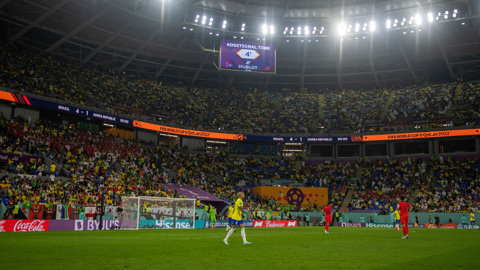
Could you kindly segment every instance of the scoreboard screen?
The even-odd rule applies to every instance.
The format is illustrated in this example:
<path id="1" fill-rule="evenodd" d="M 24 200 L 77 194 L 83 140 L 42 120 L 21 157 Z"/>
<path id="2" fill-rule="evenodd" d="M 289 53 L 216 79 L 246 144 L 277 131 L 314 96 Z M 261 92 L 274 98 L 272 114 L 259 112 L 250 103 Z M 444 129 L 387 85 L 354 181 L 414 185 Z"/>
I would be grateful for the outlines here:
<path id="1" fill-rule="evenodd" d="M 275 46 L 272 44 L 254 43 L 250 42 L 222 40 L 220 51 L 220 69 L 249 71 L 273 73 L 276 73 L 276 55 Z"/>

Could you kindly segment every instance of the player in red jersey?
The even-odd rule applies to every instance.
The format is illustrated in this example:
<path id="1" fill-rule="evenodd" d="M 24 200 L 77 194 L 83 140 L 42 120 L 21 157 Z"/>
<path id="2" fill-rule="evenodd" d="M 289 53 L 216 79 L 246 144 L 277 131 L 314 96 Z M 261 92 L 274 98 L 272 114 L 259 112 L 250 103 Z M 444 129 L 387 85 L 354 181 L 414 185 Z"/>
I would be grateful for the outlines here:
<path id="1" fill-rule="evenodd" d="M 401 222 L 404 236 L 403 235 L 402 239 L 408 239 L 408 229 L 409 213 L 413 208 L 409 203 L 405 202 L 405 197 L 404 194 L 401 198 L 401 203 L 400 201 L 397 205 L 397 209 L 399 209 L 401 218 Z"/>
<path id="2" fill-rule="evenodd" d="M 332 221 L 332 206 L 327 204 L 328 205 L 324 207 L 323 210 L 325 218 L 325 233 L 328 234 L 329 225 Z"/>

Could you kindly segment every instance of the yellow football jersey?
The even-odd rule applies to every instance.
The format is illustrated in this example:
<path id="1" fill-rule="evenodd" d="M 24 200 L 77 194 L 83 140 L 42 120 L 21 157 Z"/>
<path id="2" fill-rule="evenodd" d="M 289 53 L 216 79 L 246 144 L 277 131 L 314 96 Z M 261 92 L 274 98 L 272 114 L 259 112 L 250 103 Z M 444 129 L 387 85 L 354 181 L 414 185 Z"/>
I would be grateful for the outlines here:
<path id="1" fill-rule="evenodd" d="M 238 220 L 242 220 L 242 211 L 240 211 L 239 207 L 243 207 L 243 200 L 240 198 L 238 198 L 235 204 L 235 207 L 234 212 L 232 216 L 232 219 Z"/>

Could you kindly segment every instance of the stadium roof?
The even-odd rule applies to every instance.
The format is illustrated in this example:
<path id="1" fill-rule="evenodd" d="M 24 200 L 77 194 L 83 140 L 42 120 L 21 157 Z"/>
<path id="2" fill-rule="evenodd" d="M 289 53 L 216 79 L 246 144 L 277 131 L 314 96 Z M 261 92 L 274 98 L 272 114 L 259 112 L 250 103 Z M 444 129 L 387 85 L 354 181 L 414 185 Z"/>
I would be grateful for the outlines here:
<path id="1" fill-rule="evenodd" d="M 244 0 L 0 0 L 0 33 L 1 38 L 82 62 L 105 65 L 118 70 L 137 73 L 153 78 L 169 78 L 174 81 L 223 87 L 236 86 L 264 88 L 311 88 L 357 88 L 388 87 L 432 81 L 454 80 L 458 77 L 477 78 L 480 72 L 480 2 L 470 0 Z M 235 38 L 276 44 L 277 53 L 277 74 L 222 71 L 217 70 L 219 44 L 222 39 L 230 40 Z M 202 25 L 194 21 L 195 16 L 205 16 L 228 22 L 228 27 Z M 315 34 L 304 31 L 303 35 L 285 30 L 300 27 L 315 27 L 326 29 Z M 276 30 L 274 35 L 266 35 L 260 31 L 262 24 L 272 25 Z M 414 16 L 421 16 L 425 18 L 422 24 L 415 24 Z M 366 27 L 373 21 L 376 25 L 377 31 L 372 32 Z M 338 25 L 345 25 L 343 36 L 337 34 Z M 242 23 L 247 25 L 245 31 L 239 28 Z"/>

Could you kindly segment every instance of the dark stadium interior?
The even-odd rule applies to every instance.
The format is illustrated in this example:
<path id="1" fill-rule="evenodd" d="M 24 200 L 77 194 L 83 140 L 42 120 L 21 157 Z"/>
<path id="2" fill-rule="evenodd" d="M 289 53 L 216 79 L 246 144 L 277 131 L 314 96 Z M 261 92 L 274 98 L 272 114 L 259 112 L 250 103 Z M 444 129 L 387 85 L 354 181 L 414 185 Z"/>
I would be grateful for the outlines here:
<path id="1" fill-rule="evenodd" d="M 478 77 L 479 43 L 478 17 L 480 13 L 478 1 L 458 0 L 405 0 L 401 1 L 377 0 L 339 1 L 335 0 L 269 1 L 212 1 L 184 0 L 180 1 L 132 0 L 110 1 L 105 0 L 65 1 L 18 0 L 1 2 L 1 18 L 0 33 L 3 40 L 13 41 L 78 61 L 104 65 L 123 71 L 127 71 L 153 78 L 222 87 L 231 86 L 262 89 L 339 88 L 359 89 L 364 88 L 394 87 L 427 82 L 443 82 L 455 80 L 459 77 L 466 80 Z M 233 39 L 234 35 L 249 40 L 264 39 L 277 45 L 277 74 L 249 74 L 217 71 L 219 42 L 223 39 Z M 446 20 L 442 18 L 434 23 L 423 22 L 422 27 L 390 29 L 386 32 L 384 26 L 386 19 L 407 18 L 416 13 L 440 12 L 458 10 L 458 17 Z M 371 34 L 367 32 L 350 33 L 341 40 L 336 35 L 336 28 L 343 15 L 346 24 L 376 22 L 378 30 Z M 325 33 L 307 36 L 281 35 L 285 26 L 302 26 L 307 24 L 325 27 Z M 228 28 L 207 27 L 193 21 L 195 14 L 215 18 L 215 22 L 222 20 L 228 20 Z M 263 37 L 260 27 L 262 23 L 273 24 L 276 28 L 276 35 Z M 239 28 L 242 23 L 248 24 L 244 32 Z"/>

